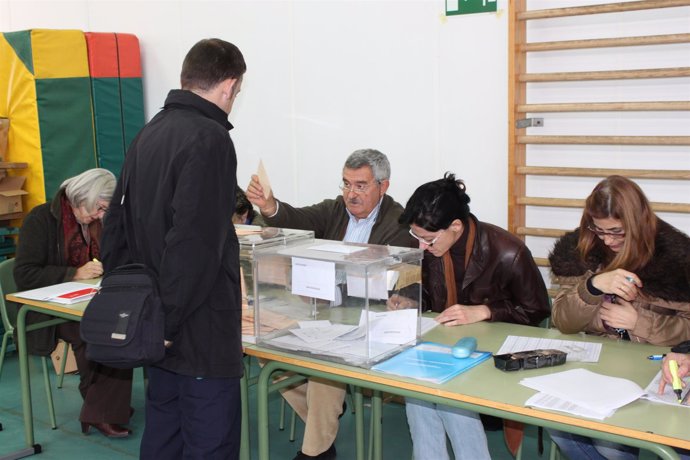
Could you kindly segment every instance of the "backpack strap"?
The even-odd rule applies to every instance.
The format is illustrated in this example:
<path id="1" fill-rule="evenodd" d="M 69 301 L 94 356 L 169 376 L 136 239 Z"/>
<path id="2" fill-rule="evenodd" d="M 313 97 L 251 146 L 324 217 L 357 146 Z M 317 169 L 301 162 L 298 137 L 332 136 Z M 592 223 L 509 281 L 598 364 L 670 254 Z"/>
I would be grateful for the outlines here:
<path id="1" fill-rule="evenodd" d="M 123 226 L 125 230 L 125 236 L 130 255 L 130 260 L 134 263 L 143 264 L 143 259 L 138 249 L 137 242 L 134 233 L 134 228 L 128 216 L 128 210 L 126 206 L 126 203 L 129 192 L 129 187 L 131 176 L 131 174 L 127 168 L 126 163 L 122 170 L 123 190 L 120 202 L 122 209 Z"/>

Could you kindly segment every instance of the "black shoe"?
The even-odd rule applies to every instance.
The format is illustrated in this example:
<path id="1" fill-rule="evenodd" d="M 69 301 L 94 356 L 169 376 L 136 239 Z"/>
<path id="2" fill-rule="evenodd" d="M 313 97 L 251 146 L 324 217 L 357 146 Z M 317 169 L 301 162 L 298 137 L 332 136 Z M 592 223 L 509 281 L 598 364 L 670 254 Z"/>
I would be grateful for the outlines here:
<path id="1" fill-rule="evenodd" d="M 315 456 L 306 455 L 300 451 L 296 455 L 293 460 L 336 460 L 336 449 L 333 443 L 327 450 Z"/>

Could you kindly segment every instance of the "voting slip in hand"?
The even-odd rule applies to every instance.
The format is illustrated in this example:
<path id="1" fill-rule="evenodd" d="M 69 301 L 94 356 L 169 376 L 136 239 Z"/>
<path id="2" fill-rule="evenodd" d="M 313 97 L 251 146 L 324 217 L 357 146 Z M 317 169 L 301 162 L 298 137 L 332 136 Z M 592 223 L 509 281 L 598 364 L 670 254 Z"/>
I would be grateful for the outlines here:
<path id="1" fill-rule="evenodd" d="M 257 170 L 256 174 L 259 180 L 260 185 L 263 189 L 264 198 L 267 199 L 270 195 L 271 191 L 271 187 L 269 179 L 267 173 L 263 164 L 262 160 L 260 160 Z"/>

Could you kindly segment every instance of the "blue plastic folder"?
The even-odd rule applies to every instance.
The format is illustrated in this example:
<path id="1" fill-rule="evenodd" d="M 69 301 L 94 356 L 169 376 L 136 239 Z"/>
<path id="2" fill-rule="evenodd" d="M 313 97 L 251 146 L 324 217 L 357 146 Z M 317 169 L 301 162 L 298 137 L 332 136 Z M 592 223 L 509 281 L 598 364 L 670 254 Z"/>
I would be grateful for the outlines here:
<path id="1" fill-rule="evenodd" d="M 491 352 L 476 351 L 466 358 L 455 358 L 451 353 L 451 346 L 430 342 L 423 342 L 414 347 L 408 349 L 395 356 L 372 367 L 373 370 L 379 371 L 440 384 L 445 382 L 491 357 Z"/>

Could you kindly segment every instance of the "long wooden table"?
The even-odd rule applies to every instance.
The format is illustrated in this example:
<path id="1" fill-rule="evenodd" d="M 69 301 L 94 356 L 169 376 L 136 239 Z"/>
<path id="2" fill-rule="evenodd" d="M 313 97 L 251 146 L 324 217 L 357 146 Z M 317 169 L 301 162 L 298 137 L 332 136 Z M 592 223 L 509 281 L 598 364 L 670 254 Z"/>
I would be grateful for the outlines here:
<path id="1" fill-rule="evenodd" d="M 581 335 L 564 335 L 554 329 L 547 329 L 504 323 L 482 323 L 456 327 L 438 326 L 425 336 L 425 340 L 451 344 L 464 336 L 477 337 L 480 350 L 496 352 L 508 335 L 600 342 L 603 346 L 599 363 L 567 363 L 561 366 L 526 371 L 504 372 L 494 368 L 493 360 L 489 360 L 445 383 L 438 385 L 305 356 L 254 345 L 245 348 L 247 354 L 267 361 L 259 376 L 257 393 L 258 403 L 259 460 L 269 459 L 268 398 L 274 372 L 289 371 L 351 384 L 357 387 L 375 390 L 372 404 L 374 457 L 378 460 L 382 458 L 383 443 L 381 439 L 381 408 L 380 391 L 463 408 L 477 412 L 625 444 L 652 451 L 664 459 L 677 460 L 678 456 L 673 447 L 690 449 L 689 408 L 639 400 L 617 410 L 614 415 L 602 421 L 525 407 L 524 402 L 536 392 L 518 383 L 523 378 L 558 372 L 580 367 L 602 374 L 626 378 L 645 388 L 660 369 L 659 362 L 646 359 L 647 355 L 667 352 L 667 348 Z"/>
<path id="2" fill-rule="evenodd" d="M 672 447 L 690 449 L 690 431 L 688 427 L 688 408 L 658 404 L 640 400 L 621 408 L 612 416 L 602 421 L 592 420 L 560 413 L 524 407 L 524 403 L 535 391 L 518 384 L 520 378 L 545 374 L 581 367 L 603 374 L 627 378 L 645 388 L 659 370 L 659 362 L 649 361 L 645 356 L 666 352 L 666 348 L 580 335 L 564 335 L 553 329 L 546 329 L 503 323 L 483 323 L 458 327 L 437 327 L 425 336 L 425 340 L 451 344 L 463 336 L 475 336 L 481 350 L 496 352 L 507 335 L 515 335 L 592 341 L 604 344 L 599 363 L 569 363 L 558 367 L 508 373 L 494 369 L 491 359 L 444 384 L 437 385 L 360 368 L 251 345 L 244 349 L 248 355 L 267 360 L 258 379 L 258 414 L 259 456 L 261 460 L 268 459 L 268 393 L 275 388 L 271 376 L 277 371 L 290 371 L 304 375 L 321 377 L 375 390 L 371 416 L 378 420 L 381 415 L 380 391 L 468 409 L 478 412 L 635 446 L 652 451 L 664 459 L 677 460 L 678 456 Z M 10 294 L 6 299 L 22 304 L 17 320 L 17 329 L 27 456 L 41 451 L 40 445 L 34 443 L 34 435 L 28 360 L 25 332 L 67 321 L 80 321 L 88 302 L 67 305 L 24 299 Z M 243 458 L 249 458 L 246 385 L 243 389 Z M 50 315 L 54 319 L 26 327 L 26 315 L 30 310 Z M 381 441 L 381 423 L 374 423 L 373 442 L 375 458 L 381 459 L 383 445 Z M 357 437 L 363 436 L 362 421 L 358 418 Z M 358 391 L 355 397 L 362 398 Z"/>

